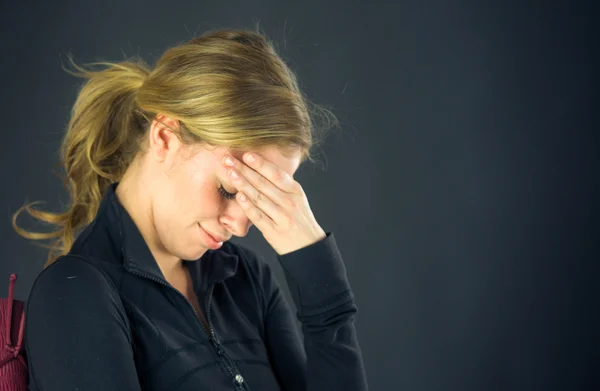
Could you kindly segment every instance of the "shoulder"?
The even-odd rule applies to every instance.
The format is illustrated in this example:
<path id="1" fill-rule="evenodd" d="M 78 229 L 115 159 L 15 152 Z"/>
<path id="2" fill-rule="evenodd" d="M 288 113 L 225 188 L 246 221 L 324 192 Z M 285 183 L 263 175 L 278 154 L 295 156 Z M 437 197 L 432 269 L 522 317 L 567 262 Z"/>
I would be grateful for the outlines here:
<path id="1" fill-rule="evenodd" d="M 231 255 L 235 255 L 241 257 L 246 257 L 253 258 L 257 256 L 258 254 L 256 251 L 245 245 L 229 240 L 229 241 L 224 242 L 222 247 L 216 251 L 221 251 Z"/>
<path id="2" fill-rule="evenodd" d="M 27 301 L 28 311 L 51 314 L 54 309 L 58 313 L 65 311 L 58 310 L 65 307 L 84 309 L 93 308 L 106 302 L 114 302 L 118 295 L 112 282 L 95 264 L 84 257 L 76 255 L 66 255 L 59 258 L 39 273 L 34 282 Z"/>
<path id="3" fill-rule="evenodd" d="M 95 286 L 100 285 L 110 285 L 106 275 L 93 261 L 81 255 L 72 254 L 68 254 L 60 257 L 54 262 L 41 271 L 35 279 L 32 291 L 43 288 L 50 289 L 64 289 L 66 281 L 74 282 L 73 286 L 79 286 L 89 282 Z"/>
<path id="4" fill-rule="evenodd" d="M 46 267 L 37 277 L 32 286 L 26 305 L 24 338 L 26 342 L 26 349 L 34 354 L 40 362 L 67 355 L 78 355 L 84 359 L 88 353 L 102 349 L 105 339 L 122 336 L 124 341 L 132 342 L 131 326 L 119 296 L 111 282 L 99 268 L 86 258 L 74 255 L 65 255 Z M 58 345 L 61 351 L 56 353 Z"/>
<path id="5" fill-rule="evenodd" d="M 260 292 L 261 296 L 268 295 L 272 288 L 274 278 L 271 265 L 267 261 L 263 255 L 248 246 L 228 241 L 224 243 L 222 249 L 226 254 L 238 256 L 238 260 L 235 281 L 244 281 L 244 283 L 249 283 L 252 288 L 256 293 Z"/>
<path id="6" fill-rule="evenodd" d="M 270 266 L 262 255 L 253 249 L 246 245 L 241 244 L 228 241 L 223 244 L 222 251 L 229 255 L 233 255 L 238 257 L 238 268 L 247 268 L 254 274 L 258 273 L 263 269 Z"/>

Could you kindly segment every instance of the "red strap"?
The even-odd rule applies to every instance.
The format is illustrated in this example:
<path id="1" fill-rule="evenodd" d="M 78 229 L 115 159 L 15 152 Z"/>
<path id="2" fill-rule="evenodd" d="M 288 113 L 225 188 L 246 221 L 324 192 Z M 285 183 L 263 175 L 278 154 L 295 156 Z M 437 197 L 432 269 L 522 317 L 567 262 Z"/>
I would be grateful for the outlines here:
<path id="1" fill-rule="evenodd" d="M 24 329 L 24 322 L 25 314 L 23 313 L 21 317 L 19 330 L 17 344 L 13 346 L 11 339 L 12 313 L 14 297 L 14 287 L 17 277 L 15 273 L 12 273 L 10 277 L 9 291 L 8 298 L 8 312 L 7 316 L 5 320 L 5 329 L 7 338 L 7 342 L 4 348 L 10 352 L 13 357 L 17 357 L 21 349 L 22 342 Z"/>

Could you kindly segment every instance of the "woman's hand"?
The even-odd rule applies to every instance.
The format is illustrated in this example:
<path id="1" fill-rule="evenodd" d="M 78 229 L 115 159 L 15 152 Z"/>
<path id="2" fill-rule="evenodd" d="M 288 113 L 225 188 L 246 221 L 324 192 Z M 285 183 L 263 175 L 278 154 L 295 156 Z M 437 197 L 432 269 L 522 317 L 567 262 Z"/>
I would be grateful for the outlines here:
<path id="1" fill-rule="evenodd" d="M 226 167 L 225 158 L 229 156 L 235 165 L 227 171 L 232 182 L 238 190 L 236 200 L 241 206 L 252 223 L 260 230 L 267 241 L 279 255 L 289 253 L 317 242 L 325 238 L 326 234 L 315 219 L 301 185 L 297 182 L 287 173 L 274 164 L 256 153 L 252 153 L 255 159 L 252 163 L 247 158 L 250 153 L 245 153 L 243 157 L 246 164 L 229 155 L 224 156 L 223 163 Z M 231 173 L 238 174 L 236 179 Z"/>

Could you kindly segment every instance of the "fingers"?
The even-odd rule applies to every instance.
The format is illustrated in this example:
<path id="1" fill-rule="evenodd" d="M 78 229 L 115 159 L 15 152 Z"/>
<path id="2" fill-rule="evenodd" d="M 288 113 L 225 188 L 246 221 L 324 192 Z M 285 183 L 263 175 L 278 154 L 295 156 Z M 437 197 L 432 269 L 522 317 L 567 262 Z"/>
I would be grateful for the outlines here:
<path id="1" fill-rule="evenodd" d="M 250 206 L 249 203 L 257 207 L 261 210 L 273 220 L 276 221 L 278 216 L 281 212 L 277 203 L 276 200 L 281 198 L 277 193 L 281 194 L 281 190 L 277 189 L 273 184 L 267 184 L 268 180 L 266 178 L 260 179 L 255 179 L 255 181 L 259 181 L 263 184 L 259 186 L 253 183 L 250 183 L 247 178 L 242 175 L 236 169 L 232 168 L 229 172 L 232 182 L 238 190 L 238 200 L 242 202 L 242 206 Z M 246 196 L 248 200 L 243 201 L 242 195 Z"/>
<path id="2" fill-rule="evenodd" d="M 251 167 L 229 155 L 223 157 L 223 165 L 229 168 L 227 171 L 231 181 L 238 191 L 237 200 L 253 223 L 260 229 L 269 229 L 289 223 L 290 208 L 294 209 L 300 193 L 296 193 L 297 184 L 290 175 L 271 162 L 256 154 L 252 154 L 255 159 L 252 161 L 247 159 L 250 155 L 246 153 L 243 157 L 244 161 L 252 165 Z M 231 160 L 232 165 L 227 162 L 227 158 Z M 287 193 L 285 189 L 293 190 Z M 246 201 L 241 196 L 247 196 Z"/>
<path id="3" fill-rule="evenodd" d="M 253 184 L 259 189 L 268 188 L 269 183 L 286 192 L 293 193 L 296 189 L 295 182 L 289 174 L 271 162 L 259 155 L 247 152 L 243 156 L 244 162 L 241 162 L 229 155 L 223 156 L 223 163 L 229 167 L 233 167 Z M 228 157 L 233 161 L 233 166 L 228 166 L 225 161 Z"/>

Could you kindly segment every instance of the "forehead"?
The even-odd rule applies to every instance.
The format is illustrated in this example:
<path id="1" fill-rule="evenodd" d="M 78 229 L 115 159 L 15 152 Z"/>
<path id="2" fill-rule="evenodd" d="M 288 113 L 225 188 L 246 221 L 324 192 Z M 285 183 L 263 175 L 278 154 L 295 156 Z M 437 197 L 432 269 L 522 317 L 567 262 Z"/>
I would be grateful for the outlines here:
<path id="1" fill-rule="evenodd" d="M 227 153 L 242 161 L 243 154 L 247 152 L 252 152 L 269 161 L 285 171 L 292 177 L 299 167 L 301 159 L 301 151 L 298 149 L 291 152 L 282 150 L 276 147 L 265 147 L 258 150 L 245 150 L 225 149 L 220 153 L 219 157 L 221 157 Z"/>

